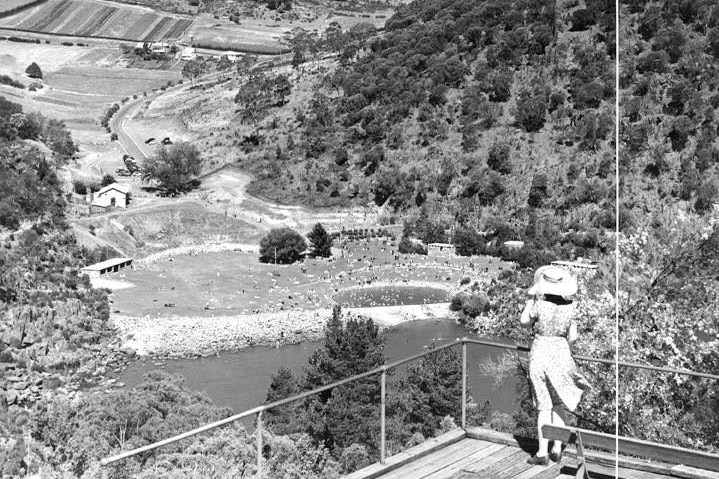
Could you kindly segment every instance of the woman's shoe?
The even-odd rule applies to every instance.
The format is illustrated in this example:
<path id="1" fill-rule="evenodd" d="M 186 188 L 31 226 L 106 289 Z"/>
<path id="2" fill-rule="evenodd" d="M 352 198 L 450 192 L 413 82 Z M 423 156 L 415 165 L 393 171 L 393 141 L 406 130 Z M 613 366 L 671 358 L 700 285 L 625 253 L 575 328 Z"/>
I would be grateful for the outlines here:
<path id="1" fill-rule="evenodd" d="M 533 457 L 528 458 L 527 463 L 531 465 L 548 465 L 549 462 L 547 457 L 545 456 L 533 456 Z"/>
<path id="2" fill-rule="evenodd" d="M 551 452 L 550 452 L 549 456 L 550 460 L 556 463 L 560 463 L 562 456 L 562 452 L 560 451 L 559 453 Z"/>

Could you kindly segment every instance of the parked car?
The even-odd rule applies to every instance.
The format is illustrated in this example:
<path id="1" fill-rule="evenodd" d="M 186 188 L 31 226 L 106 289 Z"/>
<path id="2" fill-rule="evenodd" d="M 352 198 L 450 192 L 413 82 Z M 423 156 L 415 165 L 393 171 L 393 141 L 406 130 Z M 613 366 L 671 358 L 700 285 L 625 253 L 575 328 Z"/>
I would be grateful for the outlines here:
<path id="1" fill-rule="evenodd" d="M 131 173 L 133 173 L 139 170 L 139 167 L 137 163 L 133 157 L 129 155 L 124 155 L 123 160 L 125 166 L 127 170 Z"/>
<path id="2" fill-rule="evenodd" d="M 145 140 L 145 144 L 151 145 L 156 143 L 156 139 L 153 137 L 152 137 Z"/>
<path id="3" fill-rule="evenodd" d="M 168 137 L 166 137 L 161 141 L 162 145 L 169 145 L 173 144 L 172 140 Z"/>
<path id="4" fill-rule="evenodd" d="M 115 172 L 116 174 L 122 176 L 129 176 L 130 174 L 130 172 L 125 168 L 120 167 L 115 170 Z"/>

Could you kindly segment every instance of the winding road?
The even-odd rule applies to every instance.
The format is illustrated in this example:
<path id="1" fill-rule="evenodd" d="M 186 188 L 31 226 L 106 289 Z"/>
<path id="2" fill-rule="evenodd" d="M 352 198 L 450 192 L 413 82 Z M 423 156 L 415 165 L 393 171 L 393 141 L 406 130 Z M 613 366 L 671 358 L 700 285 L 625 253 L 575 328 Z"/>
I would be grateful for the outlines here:
<path id="1" fill-rule="evenodd" d="M 184 199 L 200 203 L 210 211 L 241 219 L 264 231 L 278 226 L 288 226 L 302 230 L 309 230 L 315 223 L 320 222 L 327 227 L 338 229 L 343 225 L 351 227 L 367 226 L 376 222 L 375 213 L 368 216 L 366 210 L 358 211 L 354 209 L 316 211 L 302 206 L 278 204 L 265 199 L 253 196 L 246 192 L 251 179 L 250 175 L 226 165 L 201 176 L 202 186 L 198 191 Z M 140 97 L 123 104 L 110 121 L 111 130 L 118 134 L 118 141 L 126 153 L 134 157 L 141 167 L 152 153 L 143 143 L 141 139 L 134 138 L 125 126 L 135 117 L 146 102 L 151 102 L 163 95 L 177 92 L 181 90 L 208 84 L 227 72 L 214 72 L 202 76 L 192 84 L 186 82 L 152 94 L 147 97 Z M 254 67 L 261 67 L 265 62 L 261 62 Z M 155 205 L 145 205 L 144 208 L 151 208 Z"/>

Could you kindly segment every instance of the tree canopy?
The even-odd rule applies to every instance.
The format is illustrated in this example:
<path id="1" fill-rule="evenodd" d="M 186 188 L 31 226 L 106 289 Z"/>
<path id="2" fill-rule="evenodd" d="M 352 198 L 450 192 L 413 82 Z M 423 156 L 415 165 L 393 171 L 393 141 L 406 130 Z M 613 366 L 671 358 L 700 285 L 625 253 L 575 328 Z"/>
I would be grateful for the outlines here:
<path id="1" fill-rule="evenodd" d="M 25 73 L 31 78 L 42 79 L 43 75 L 41 70 L 38 64 L 34 62 L 33 62 L 26 68 Z"/>
<path id="2" fill-rule="evenodd" d="M 308 237 L 310 244 L 310 254 L 314 257 L 324 257 L 326 258 L 331 256 L 331 249 L 333 241 L 331 236 L 327 232 L 321 223 L 317 223 L 308 235 Z"/>
<path id="3" fill-rule="evenodd" d="M 273 228 L 260 242 L 260 261 L 266 263 L 290 264 L 300 260 L 302 258 L 307 247 L 306 241 L 300 234 L 289 228 L 285 227 L 281 228 Z"/>
<path id="4" fill-rule="evenodd" d="M 143 170 L 143 178 L 157 181 L 159 185 L 167 194 L 176 195 L 188 191 L 194 187 L 193 180 L 202 172 L 202 160 L 199 150 L 192 144 L 185 142 L 178 142 L 168 147 L 162 146 L 155 155 L 146 161 Z"/>

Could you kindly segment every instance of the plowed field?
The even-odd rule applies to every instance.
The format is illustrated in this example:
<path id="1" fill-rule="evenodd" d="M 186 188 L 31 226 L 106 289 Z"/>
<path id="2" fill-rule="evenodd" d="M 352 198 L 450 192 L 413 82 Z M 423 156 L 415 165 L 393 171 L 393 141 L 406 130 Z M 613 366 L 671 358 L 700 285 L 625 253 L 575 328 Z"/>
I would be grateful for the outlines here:
<path id="1" fill-rule="evenodd" d="M 179 38 L 193 22 L 189 19 L 181 18 L 131 7 L 115 6 L 82 0 L 49 0 L 38 8 L 28 10 L 21 15 L 15 15 L 0 22 L 0 27 L 5 26 L 22 30 L 71 36 L 116 38 L 124 40 L 148 42 Z"/>

